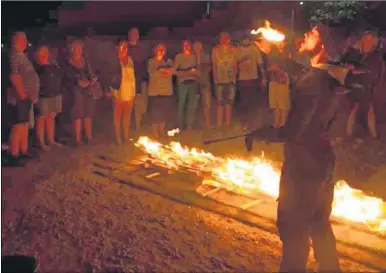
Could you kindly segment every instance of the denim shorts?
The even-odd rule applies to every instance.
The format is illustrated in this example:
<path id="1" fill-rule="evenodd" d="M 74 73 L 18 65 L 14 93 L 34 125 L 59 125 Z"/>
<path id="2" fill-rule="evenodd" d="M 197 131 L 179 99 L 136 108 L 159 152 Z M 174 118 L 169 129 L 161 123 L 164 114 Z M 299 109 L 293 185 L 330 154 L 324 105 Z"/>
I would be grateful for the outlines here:
<path id="1" fill-rule="evenodd" d="M 224 106 L 225 105 L 233 105 L 235 99 L 236 93 L 236 85 L 232 83 L 223 83 L 219 84 L 216 84 L 215 87 L 215 92 L 218 105 Z"/>

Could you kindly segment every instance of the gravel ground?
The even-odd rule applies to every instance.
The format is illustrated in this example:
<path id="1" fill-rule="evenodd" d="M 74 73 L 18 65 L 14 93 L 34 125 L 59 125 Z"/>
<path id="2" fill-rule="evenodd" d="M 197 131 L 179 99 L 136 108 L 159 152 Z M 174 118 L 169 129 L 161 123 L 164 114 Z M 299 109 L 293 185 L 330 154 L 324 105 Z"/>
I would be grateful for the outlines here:
<path id="1" fill-rule="evenodd" d="M 2 168 L 2 202 L 3 222 L 2 227 L 3 255 L 18 253 L 38 257 L 41 272 L 84 272 L 86 268 L 93 268 L 94 272 L 211 272 L 215 271 L 252 272 L 273 272 L 279 268 L 281 243 L 276 235 L 248 226 L 234 220 L 199 209 L 178 204 L 155 195 L 109 181 L 92 174 L 92 159 L 95 154 L 108 154 L 117 158 L 133 158 L 139 152 L 129 145 L 123 148 L 119 148 L 105 141 L 97 145 L 85 147 L 75 150 L 69 146 L 43 153 L 39 162 L 30 162 L 25 168 Z M 384 148 L 370 141 L 355 149 L 349 144 L 343 144 L 336 148 L 339 163 L 336 176 L 352 178 L 353 184 L 382 196 L 386 196 L 383 165 L 385 166 Z M 343 271 L 369 272 L 374 270 L 346 259 L 340 259 Z M 280 147 L 272 145 L 268 146 L 262 145 L 255 150 L 264 149 L 266 156 L 280 160 L 281 154 Z M 241 140 L 235 140 L 232 145 L 228 144 L 227 154 L 237 153 L 243 155 Z M 205 149 L 220 155 L 224 154 L 224 144 L 217 144 Z M 185 143 L 196 143 L 190 136 L 180 136 Z M 314 262 L 310 258 L 310 267 L 314 267 Z"/>

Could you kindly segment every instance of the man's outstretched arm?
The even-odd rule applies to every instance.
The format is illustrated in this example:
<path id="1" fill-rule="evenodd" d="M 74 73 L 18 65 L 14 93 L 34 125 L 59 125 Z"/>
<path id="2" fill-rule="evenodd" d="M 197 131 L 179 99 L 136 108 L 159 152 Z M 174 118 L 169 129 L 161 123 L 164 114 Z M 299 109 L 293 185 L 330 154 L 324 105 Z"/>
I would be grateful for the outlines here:
<path id="1" fill-rule="evenodd" d="M 260 128 L 253 131 L 248 134 L 245 138 L 245 144 L 248 152 L 252 151 L 254 141 L 270 142 L 277 143 L 281 143 L 285 142 L 287 138 L 285 132 L 286 131 L 285 127 L 279 128 L 279 129 L 271 127 L 272 126 L 266 126 L 261 128 Z"/>

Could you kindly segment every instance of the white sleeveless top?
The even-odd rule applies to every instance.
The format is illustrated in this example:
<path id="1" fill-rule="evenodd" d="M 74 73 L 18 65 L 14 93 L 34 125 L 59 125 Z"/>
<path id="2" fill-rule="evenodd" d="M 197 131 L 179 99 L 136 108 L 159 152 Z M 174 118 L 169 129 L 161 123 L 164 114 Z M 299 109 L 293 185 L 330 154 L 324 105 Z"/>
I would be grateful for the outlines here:
<path id="1" fill-rule="evenodd" d="M 134 99 L 136 92 L 135 87 L 135 75 L 133 62 L 131 57 L 128 57 L 128 64 L 126 65 L 121 64 L 122 76 L 120 88 L 119 90 L 112 90 L 112 94 L 116 99 L 124 101 L 129 101 L 133 99 Z"/>

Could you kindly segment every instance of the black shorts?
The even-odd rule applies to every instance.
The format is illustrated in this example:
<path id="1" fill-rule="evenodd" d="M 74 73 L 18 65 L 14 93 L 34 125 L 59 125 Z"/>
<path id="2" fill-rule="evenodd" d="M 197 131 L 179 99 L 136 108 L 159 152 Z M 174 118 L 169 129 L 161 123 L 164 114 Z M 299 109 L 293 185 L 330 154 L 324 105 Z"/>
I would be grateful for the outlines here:
<path id="1" fill-rule="evenodd" d="M 148 99 L 148 110 L 147 114 L 148 116 L 149 122 L 153 124 L 160 123 L 166 123 L 168 124 L 173 123 L 173 120 L 175 116 L 176 110 L 176 102 L 174 96 L 170 95 L 172 96 L 149 96 Z"/>
<path id="2" fill-rule="evenodd" d="M 31 106 L 32 108 L 32 101 L 28 99 L 24 99 L 26 100 L 18 100 L 15 105 L 12 106 L 12 109 L 10 114 L 12 115 L 12 123 L 15 124 L 28 123 L 30 120 Z"/>

